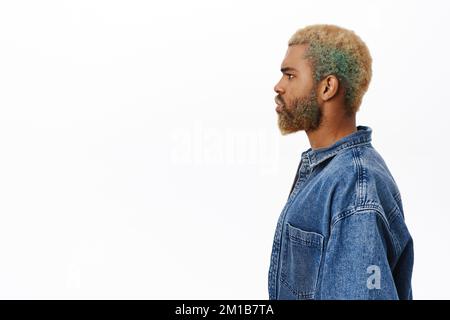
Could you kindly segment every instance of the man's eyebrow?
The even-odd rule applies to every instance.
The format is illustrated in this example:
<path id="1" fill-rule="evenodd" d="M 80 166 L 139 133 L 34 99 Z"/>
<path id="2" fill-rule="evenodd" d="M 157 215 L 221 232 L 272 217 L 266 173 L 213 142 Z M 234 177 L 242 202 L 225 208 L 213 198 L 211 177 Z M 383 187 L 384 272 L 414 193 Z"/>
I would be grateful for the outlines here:
<path id="1" fill-rule="evenodd" d="M 297 72 L 299 71 L 292 67 L 284 67 L 280 69 L 282 73 L 283 73 L 287 71 L 293 71 Z"/>

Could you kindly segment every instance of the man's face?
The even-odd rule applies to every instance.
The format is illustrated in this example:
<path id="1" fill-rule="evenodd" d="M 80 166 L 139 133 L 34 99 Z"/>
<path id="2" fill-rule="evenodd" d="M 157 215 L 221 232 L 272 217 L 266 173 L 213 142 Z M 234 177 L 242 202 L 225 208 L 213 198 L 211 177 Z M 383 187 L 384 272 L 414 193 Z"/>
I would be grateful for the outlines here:
<path id="1" fill-rule="evenodd" d="M 281 70 L 283 75 L 279 82 L 275 85 L 274 90 L 278 95 L 274 98 L 277 105 L 276 111 L 278 114 L 278 125 L 282 135 L 284 135 L 302 130 L 310 131 L 319 127 L 322 117 L 322 111 L 317 99 L 316 90 L 316 86 L 314 85 L 312 68 L 307 59 L 302 58 L 306 49 L 306 45 L 294 45 L 289 46 L 281 66 Z"/>

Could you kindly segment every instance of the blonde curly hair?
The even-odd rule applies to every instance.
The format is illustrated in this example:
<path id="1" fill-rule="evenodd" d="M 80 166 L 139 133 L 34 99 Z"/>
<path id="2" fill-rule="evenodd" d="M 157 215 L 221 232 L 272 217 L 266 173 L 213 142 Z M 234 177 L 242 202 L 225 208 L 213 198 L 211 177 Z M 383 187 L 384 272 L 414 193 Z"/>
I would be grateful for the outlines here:
<path id="1" fill-rule="evenodd" d="M 363 95 L 367 90 L 371 79 L 372 73 L 371 67 L 372 63 L 372 59 L 369 50 L 361 38 L 352 31 L 335 25 L 323 24 L 317 24 L 304 27 L 296 31 L 291 37 L 288 42 L 288 46 L 306 44 L 308 45 L 304 58 L 310 59 L 314 72 L 314 79 L 316 84 L 325 77 L 332 74 L 338 78 L 340 83 L 345 89 L 345 98 L 346 112 L 349 116 L 354 114 L 358 111 L 361 104 Z"/>

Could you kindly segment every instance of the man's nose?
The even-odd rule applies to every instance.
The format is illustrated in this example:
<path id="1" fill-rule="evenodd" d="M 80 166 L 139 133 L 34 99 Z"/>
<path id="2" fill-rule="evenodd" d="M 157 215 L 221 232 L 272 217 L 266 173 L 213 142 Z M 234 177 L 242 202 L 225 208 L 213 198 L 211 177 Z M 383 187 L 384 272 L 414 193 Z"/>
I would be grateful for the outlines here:
<path id="1" fill-rule="evenodd" d="M 279 82 L 274 86 L 274 90 L 277 94 L 281 94 L 285 92 L 284 91 L 281 87 L 279 83 Z"/>

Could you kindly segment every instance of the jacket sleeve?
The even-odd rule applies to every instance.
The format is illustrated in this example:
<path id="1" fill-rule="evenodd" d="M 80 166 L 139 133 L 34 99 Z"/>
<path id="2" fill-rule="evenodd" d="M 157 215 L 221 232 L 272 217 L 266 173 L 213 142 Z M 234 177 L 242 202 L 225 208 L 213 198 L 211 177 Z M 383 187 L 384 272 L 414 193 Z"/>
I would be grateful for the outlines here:
<path id="1" fill-rule="evenodd" d="M 385 299 L 398 299 L 398 295 L 390 266 L 395 256 L 395 246 L 390 234 L 387 223 L 381 214 L 374 210 L 364 210 L 355 212 L 336 221 L 332 225 L 329 239 L 326 246 L 322 273 L 321 277 L 320 294 L 320 299 L 357 299 L 362 300 Z"/>

